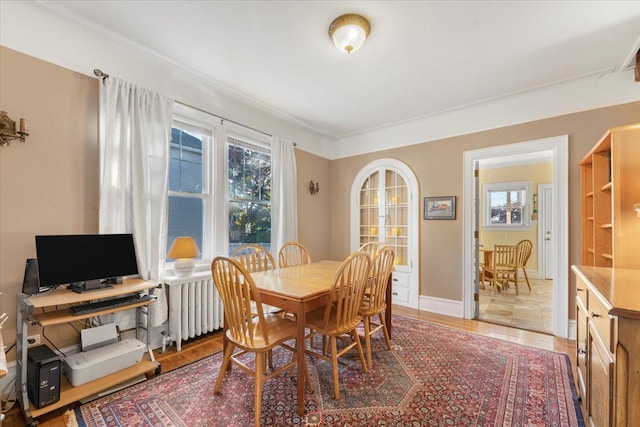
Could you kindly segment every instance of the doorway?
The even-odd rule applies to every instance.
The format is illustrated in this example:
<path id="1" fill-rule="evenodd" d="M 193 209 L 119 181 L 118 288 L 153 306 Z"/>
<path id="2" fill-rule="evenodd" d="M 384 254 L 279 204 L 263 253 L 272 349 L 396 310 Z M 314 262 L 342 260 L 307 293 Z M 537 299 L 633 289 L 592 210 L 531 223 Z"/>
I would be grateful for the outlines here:
<path id="1" fill-rule="evenodd" d="M 474 261 L 477 255 L 473 252 L 476 245 L 475 232 L 477 231 L 475 210 L 477 206 L 475 171 L 477 166 L 481 160 L 496 158 L 503 156 L 531 155 L 543 151 L 551 151 L 553 166 L 552 171 L 554 190 L 551 195 L 552 209 L 551 232 L 554 237 L 555 243 L 553 250 L 555 262 L 551 268 L 553 283 L 553 335 L 564 338 L 569 337 L 568 322 L 568 135 L 567 135 L 464 152 L 463 211 L 463 300 L 465 318 L 472 319 L 478 311 L 478 301 L 479 285 L 478 278 L 474 271 Z"/>

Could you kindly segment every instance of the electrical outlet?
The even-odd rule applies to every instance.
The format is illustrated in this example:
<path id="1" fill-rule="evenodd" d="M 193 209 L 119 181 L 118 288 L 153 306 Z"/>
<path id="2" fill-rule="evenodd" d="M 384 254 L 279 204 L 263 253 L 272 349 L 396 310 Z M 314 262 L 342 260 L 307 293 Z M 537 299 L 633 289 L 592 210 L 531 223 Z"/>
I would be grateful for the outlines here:
<path id="1" fill-rule="evenodd" d="M 31 347 L 37 345 L 39 345 L 41 342 L 41 336 L 40 334 L 36 334 L 27 337 L 27 347 Z"/>

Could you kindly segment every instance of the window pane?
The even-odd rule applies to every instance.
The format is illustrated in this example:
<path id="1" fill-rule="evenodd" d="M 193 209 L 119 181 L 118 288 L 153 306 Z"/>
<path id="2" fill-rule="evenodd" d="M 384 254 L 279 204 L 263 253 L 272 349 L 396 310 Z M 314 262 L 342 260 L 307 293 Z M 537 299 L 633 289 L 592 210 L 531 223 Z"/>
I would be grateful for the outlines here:
<path id="1" fill-rule="evenodd" d="M 198 193 L 202 192 L 202 137 L 190 134 L 177 128 L 172 128 L 172 135 L 170 151 L 169 170 L 169 190 L 176 191 Z"/>
<path id="2" fill-rule="evenodd" d="M 271 160 L 270 155 L 241 146 L 229 145 L 228 150 L 228 194 L 231 200 L 243 200 L 270 201 L 271 183 Z"/>
<path id="3" fill-rule="evenodd" d="M 179 236 L 193 236 L 202 253 L 203 246 L 204 202 L 202 199 L 173 196 L 169 196 L 168 222 L 167 253 L 170 248 L 175 238 Z"/>
<path id="4" fill-rule="evenodd" d="M 242 244 L 251 243 L 259 244 L 270 250 L 271 238 L 271 207 L 269 204 L 245 202 L 229 202 L 229 232 L 230 254 L 236 248 Z"/>

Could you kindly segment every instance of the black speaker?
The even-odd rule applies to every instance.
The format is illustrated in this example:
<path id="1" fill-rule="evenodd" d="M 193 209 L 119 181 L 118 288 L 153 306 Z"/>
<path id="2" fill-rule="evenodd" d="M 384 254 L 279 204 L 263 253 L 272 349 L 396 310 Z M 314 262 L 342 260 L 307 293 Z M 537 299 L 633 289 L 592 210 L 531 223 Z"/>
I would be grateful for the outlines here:
<path id="1" fill-rule="evenodd" d="M 39 284 L 38 265 L 37 259 L 31 258 L 26 260 L 25 272 L 23 282 L 22 293 L 28 294 L 30 295 L 38 293 L 40 288 Z"/>
<path id="2" fill-rule="evenodd" d="M 55 353 L 46 345 L 38 345 L 28 349 L 27 380 L 27 387 L 30 400 L 37 409 L 41 408 L 59 401 L 60 397 L 60 379 L 61 361 L 59 356 Z"/>

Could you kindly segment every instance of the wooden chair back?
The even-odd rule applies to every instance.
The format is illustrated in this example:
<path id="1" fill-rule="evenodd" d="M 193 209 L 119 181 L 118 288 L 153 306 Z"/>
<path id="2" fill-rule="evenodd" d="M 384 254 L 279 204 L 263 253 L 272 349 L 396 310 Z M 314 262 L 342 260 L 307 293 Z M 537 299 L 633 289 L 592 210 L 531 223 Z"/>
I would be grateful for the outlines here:
<path id="1" fill-rule="evenodd" d="M 330 302 L 326 306 L 324 316 L 324 330 L 329 331 L 331 328 L 331 334 L 342 334 L 352 331 L 360 321 L 358 313 L 361 304 L 369 273 L 371 261 L 369 255 L 363 252 L 354 252 L 342 262 L 334 278 L 330 292 Z"/>
<path id="2" fill-rule="evenodd" d="M 269 346 L 269 336 L 265 321 L 259 292 L 249 272 L 239 260 L 226 257 L 217 257 L 213 260 L 211 269 L 214 282 L 223 302 L 225 321 L 227 325 L 229 338 L 243 348 L 255 348 L 257 344 Z M 252 301 L 258 309 L 254 311 Z"/>
<path id="3" fill-rule="evenodd" d="M 499 245 L 494 245 L 493 258 L 493 267 L 497 269 L 505 268 L 511 268 L 515 269 L 516 265 L 516 246 L 512 245 Z"/>
<path id="4" fill-rule="evenodd" d="M 377 241 L 375 242 L 371 242 L 363 244 L 358 250 L 358 251 L 367 253 L 373 261 L 374 257 L 378 251 L 385 247 L 385 244 L 381 242 Z"/>
<path id="5" fill-rule="evenodd" d="M 231 257 L 239 261 L 246 270 L 250 273 L 275 269 L 275 261 L 271 253 L 267 249 L 260 245 L 256 244 L 246 244 L 237 248 L 231 255 Z"/>
<path id="6" fill-rule="evenodd" d="M 375 313 L 382 312 L 386 307 L 386 292 L 390 276 L 393 269 L 395 255 L 393 249 L 388 246 L 384 246 L 376 253 L 371 262 L 369 278 L 369 288 L 363 301 L 361 307 L 361 312 L 370 312 Z"/>
<path id="7" fill-rule="evenodd" d="M 516 262 L 517 266 L 520 267 L 525 268 L 528 260 L 531 255 L 532 249 L 532 241 L 524 239 L 520 241 L 516 246 L 517 255 Z"/>
<path id="8" fill-rule="evenodd" d="M 280 268 L 284 268 L 299 265 L 311 263 L 311 257 L 309 252 L 305 246 L 298 242 L 294 241 L 288 241 L 283 244 L 278 254 L 278 264 Z"/>

